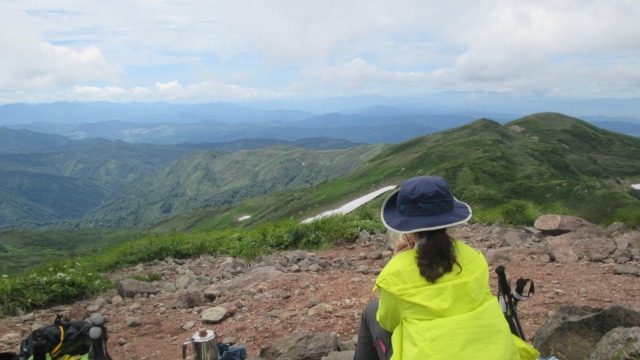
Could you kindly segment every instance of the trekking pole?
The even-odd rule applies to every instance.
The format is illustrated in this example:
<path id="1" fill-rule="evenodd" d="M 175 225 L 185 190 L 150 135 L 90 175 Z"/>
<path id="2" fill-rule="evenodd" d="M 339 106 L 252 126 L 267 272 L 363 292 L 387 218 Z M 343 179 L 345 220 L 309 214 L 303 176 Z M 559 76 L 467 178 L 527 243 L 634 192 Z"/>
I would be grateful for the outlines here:
<path id="1" fill-rule="evenodd" d="M 102 328 L 95 326 L 90 329 L 89 334 L 92 340 L 93 360 L 105 360 L 104 344 L 102 338 Z"/>
<path id="2" fill-rule="evenodd" d="M 38 329 L 33 332 L 33 360 L 46 360 L 46 340 L 41 330 Z"/>
<path id="3" fill-rule="evenodd" d="M 510 286 L 506 276 L 504 266 L 500 265 L 494 270 L 498 276 L 498 296 L 503 312 L 504 313 L 512 333 L 519 337 L 524 341 L 526 341 L 522 328 L 517 315 L 517 300 L 515 300 Z"/>
<path id="4" fill-rule="evenodd" d="M 111 358 L 108 353 L 106 345 L 107 338 L 107 334 L 106 329 L 104 326 L 104 318 L 100 313 L 96 313 L 90 316 L 90 320 L 93 326 L 89 332 L 90 337 L 92 340 L 92 345 L 94 360 L 110 360 Z"/>

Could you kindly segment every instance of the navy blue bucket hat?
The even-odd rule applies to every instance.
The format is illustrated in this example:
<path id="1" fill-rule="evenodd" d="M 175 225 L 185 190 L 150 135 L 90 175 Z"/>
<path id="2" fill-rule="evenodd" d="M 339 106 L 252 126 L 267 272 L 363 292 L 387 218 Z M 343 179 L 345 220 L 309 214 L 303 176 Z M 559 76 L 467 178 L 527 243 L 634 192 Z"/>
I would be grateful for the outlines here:
<path id="1" fill-rule="evenodd" d="M 427 231 L 446 228 L 467 222 L 472 216 L 471 208 L 465 203 L 459 201 L 454 197 L 446 180 L 435 176 L 419 176 L 407 180 L 401 185 L 400 189 L 389 196 L 385 201 L 382 207 L 382 221 L 386 227 L 400 233 L 409 233 L 421 231 Z"/>

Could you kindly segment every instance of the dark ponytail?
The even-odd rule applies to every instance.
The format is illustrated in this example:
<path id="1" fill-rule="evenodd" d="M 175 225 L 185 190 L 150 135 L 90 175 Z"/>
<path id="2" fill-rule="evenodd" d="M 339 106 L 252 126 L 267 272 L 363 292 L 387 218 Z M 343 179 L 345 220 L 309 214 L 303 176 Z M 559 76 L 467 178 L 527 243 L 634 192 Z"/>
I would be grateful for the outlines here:
<path id="1" fill-rule="evenodd" d="M 447 234 L 446 229 L 440 229 L 438 230 L 416 233 L 416 238 L 421 239 L 421 242 L 417 249 L 417 262 L 420 273 L 427 280 L 432 283 L 445 274 L 452 271 L 454 264 L 460 265 L 457 261 L 453 239 Z"/>

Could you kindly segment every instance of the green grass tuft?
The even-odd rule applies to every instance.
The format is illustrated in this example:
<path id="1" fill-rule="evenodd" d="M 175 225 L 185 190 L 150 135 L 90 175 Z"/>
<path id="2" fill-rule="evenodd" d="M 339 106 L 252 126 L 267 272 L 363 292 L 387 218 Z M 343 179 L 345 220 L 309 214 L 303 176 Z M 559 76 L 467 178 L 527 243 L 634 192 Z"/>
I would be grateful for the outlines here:
<path id="1" fill-rule="evenodd" d="M 373 219 L 373 214 L 367 210 L 362 210 L 346 216 L 331 216 L 306 224 L 290 220 L 269 223 L 250 229 L 229 229 L 190 233 L 149 234 L 128 242 L 112 246 L 99 253 L 84 256 L 69 260 L 57 260 L 15 275 L 3 275 L 0 279 L 0 313 L 4 315 L 13 314 L 16 309 L 27 311 L 59 304 L 67 304 L 103 291 L 114 286 L 103 274 L 107 271 L 158 259 L 173 258 L 191 258 L 206 254 L 217 256 L 229 256 L 252 260 L 259 256 L 281 250 L 300 249 L 326 249 L 338 243 L 353 242 L 361 230 L 372 231 L 383 228 L 381 223 Z M 159 274 L 136 274 L 134 278 L 145 281 L 159 280 Z"/>

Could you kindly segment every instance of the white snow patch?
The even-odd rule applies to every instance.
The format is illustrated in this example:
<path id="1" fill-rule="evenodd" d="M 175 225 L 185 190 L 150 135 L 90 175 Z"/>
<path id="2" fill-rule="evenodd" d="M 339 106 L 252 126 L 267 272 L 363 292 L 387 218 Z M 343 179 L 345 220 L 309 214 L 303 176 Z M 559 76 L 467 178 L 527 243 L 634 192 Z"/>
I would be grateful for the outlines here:
<path id="1" fill-rule="evenodd" d="M 396 185 L 392 185 L 380 189 L 361 197 L 346 204 L 336 209 L 324 212 L 314 217 L 303 220 L 302 223 L 308 223 L 321 218 L 332 215 L 337 214 L 343 215 L 348 213 L 354 210 L 360 206 L 374 199 L 378 196 L 395 188 L 396 188 Z"/>
<path id="2" fill-rule="evenodd" d="M 635 184 L 631 185 L 632 188 L 638 190 L 640 190 L 640 184 Z"/>
<path id="3" fill-rule="evenodd" d="M 237 219 L 237 221 L 243 221 L 248 219 L 252 216 L 248 215 L 245 215 Z"/>

